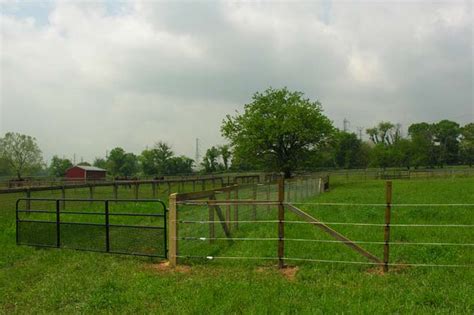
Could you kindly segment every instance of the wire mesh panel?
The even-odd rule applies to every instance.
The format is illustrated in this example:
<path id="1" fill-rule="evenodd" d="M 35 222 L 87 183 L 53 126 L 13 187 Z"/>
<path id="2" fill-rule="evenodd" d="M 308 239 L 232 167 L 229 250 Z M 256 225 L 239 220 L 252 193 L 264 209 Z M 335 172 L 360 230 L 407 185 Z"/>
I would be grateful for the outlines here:
<path id="1" fill-rule="evenodd" d="M 17 200 L 16 207 L 17 245 L 27 245 L 64 248 L 156 257 L 167 258 L 167 237 L 166 206 L 162 201 L 151 199 L 116 199 L 112 200 L 102 199 L 59 199 L 37 198 L 26 198 Z"/>
<path id="2" fill-rule="evenodd" d="M 55 222 L 41 222 L 19 221 L 17 227 L 17 243 L 20 245 L 28 245 L 39 246 L 56 247 L 57 243 L 56 233 L 57 227 Z"/>

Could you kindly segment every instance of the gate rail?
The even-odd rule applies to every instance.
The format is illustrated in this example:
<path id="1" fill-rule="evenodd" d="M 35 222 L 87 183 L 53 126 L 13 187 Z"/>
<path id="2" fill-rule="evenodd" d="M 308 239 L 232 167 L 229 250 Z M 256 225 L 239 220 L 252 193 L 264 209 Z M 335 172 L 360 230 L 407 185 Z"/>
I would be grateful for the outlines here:
<path id="1" fill-rule="evenodd" d="M 17 245 L 28 245 L 42 247 L 65 248 L 88 251 L 140 256 L 164 258 L 168 258 L 167 221 L 167 209 L 165 203 L 158 199 L 88 199 L 46 198 L 17 198 L 15 209 L 16 213 L 16 241 Z M 157 253 L 125 251 L 114 250 L 111 246 L 111 228 L 137 229 L 148 230 L 162 230 L 163 244 L 163 249 L 161 254 Z M 62 239 L 61 233 L 63 225 L 89 226 L 93 227 L 104 228 L 104 249 L 77 248 L 64 246 Z M 22 230 L 20 226 L 22 223 L 26 223 L 55 225 L 55 232 L 53 244 L 26 242 L 22 242 Z M 110 212 L 109 207 L 111 203 L 158 203 L 162 208 L 162 213 L 141 213 L 119 212 Z M 110 218 L 115 216 L 130 217 L 136 217 L 163 218 L 162 224 L 158 225 L 116 224 L 110 224 Z M 82 211 L 69 211 L 61 210 L 66 202 L 93 203 L 103 203 L 104 207 L 104 212 L 90 211 L 86 212 Z M 89 222 L 63 222 L 60 215 L 81 215 L 104 216 L 105 223 Z M 35 201 L 55 202 L 55 210 L 39 210 L 31 209 L 31 204 Z M 55 220 L 43 220 L 25 219 L 21 217 L 22 213 L 29 214 L 34 213 L 55 215 Z M 20 204 L 24 200 L 26 204 L 26 209 L 21 209 Z M 120 236 L 120 233 L 116 233 L 115 236 Z"/>

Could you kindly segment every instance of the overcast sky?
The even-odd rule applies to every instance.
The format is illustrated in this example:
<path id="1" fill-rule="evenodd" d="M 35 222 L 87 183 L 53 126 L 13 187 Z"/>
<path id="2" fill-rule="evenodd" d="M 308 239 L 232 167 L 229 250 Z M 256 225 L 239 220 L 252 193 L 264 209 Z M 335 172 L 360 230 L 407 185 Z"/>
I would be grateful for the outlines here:
<path id="1" fill-rule="evenodd" d="M 91 161 L 117 145 L 136 153 L 160 140 L 168 141 L 177 153 L 194 157 L 195 137 L 200 139 L 203 153 L 208 146 L 223 143 L 219 129 L 225 115 L 242 109 L 255 91 L 286 86 L 322 103 L 325 112 L 339 129 L 344 118 L 350 120 L 350 130 L 369 127 L 384 119 L 401 123 L 405 128 L 412 122 L 451 119 L 463 124 L 474 121 L 473 52 L 473 10 L 471 1 L 422 2 L 296 1 L 261 2 L 256 1 L 211 2 L 172 1 L 71 1 L 65 2 L 0 0 L 1 18 L 1 67 L 0 134 L 10 131 L 25 133 L 36 137 L 47 160 L 54 154 Z"/>

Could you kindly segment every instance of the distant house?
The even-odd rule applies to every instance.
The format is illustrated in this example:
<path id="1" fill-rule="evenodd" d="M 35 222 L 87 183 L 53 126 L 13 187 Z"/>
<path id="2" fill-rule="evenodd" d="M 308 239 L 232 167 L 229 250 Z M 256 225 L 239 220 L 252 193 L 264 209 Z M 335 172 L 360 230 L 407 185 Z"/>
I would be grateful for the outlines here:
<path id="1" fill-rule="evenodd" d="M 97 167 L 89 166 L 77 165 L 68 169 L 65 176 L 67 180 L 81 181 L 82 180 L 86 181 L 91 180 L 106 180 L 106 170 Z"/>

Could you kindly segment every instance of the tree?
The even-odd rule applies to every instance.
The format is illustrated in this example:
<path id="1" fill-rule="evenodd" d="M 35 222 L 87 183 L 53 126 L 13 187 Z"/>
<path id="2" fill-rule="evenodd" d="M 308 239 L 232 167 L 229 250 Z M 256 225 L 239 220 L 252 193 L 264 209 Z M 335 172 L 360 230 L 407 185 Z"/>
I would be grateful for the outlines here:
<path id="1" fill-rule="evenodd" d="M 340 132 L 336 132 L 335 149 L 335 153 L 334 151 L 336 165 L 339 167 L 348 168 L 353 168 L 363 166 L 361 155 L 361 149 L 362 143 L 357 137 L 354 133 Z"/>
<path id="2" fill-rule="evenodd" d="M 52 159 L 51 162 L 49 169 L 51 174 L 56 177 L 64 177 L 66 173 L 66 170 L 73 166 L 71 161 L 68 159 L 62 159 L 55 155 Z"/>
<path id="3" fill-rule="evenodd" d="M 321 104 L 317 101 L 313 102 L 303 97 L 303 92 L 290 92 L 287 88 L 279 89 L 270 88 L 262 93 L 258 92 L 253 95 L 252 102 L 245 105 L 243 114 L 236 113 L 234 117 L 227 115 L 223 122 L 221 129 L 222 135 L 229 140 L 234 153 L 241 158 L 258 165 L 260 163 L 267 165 L 273 170 L 284 172 L 285 177 L 290 177 L 293 171 L 302 165 L 310 152 L 315 151 L 325 142 L 333 131 L 333 126 L 329 119 L 323 114 Z"/>
<path id="4" fill-rule="evenodd" d="M 393 144 L 401 138 L 400 130 L 401 126 L 400 124 L 394 124 L 390 122 L 386 122 L 382 121 L 375 127 L 367 129 L 366 132 L 373 143 L 376 144 L 381 143 L 389 145 Z"/>
<path id="5" fill-rule="evenodd" d="M 461 135 L 460 148 L 461 158 L 463 163 L 468 164 L 471 168 L 474 163 L 474 123 L 469 123 L 471 124 L 466 124 L 461 130 Z"/>
<path id="6" fill-rule="evenodd" d="M 174 172 L 171 168 L 175 167 L 170 165 L 172 159 L 174 155 L 174 153 L 169 145 L 166 142 L 158 141 L 152 149 L 148 149 L 143 151 L 139 158 L 143 172 L 144 174 L 149 175 L 168 175 Z"/>
<path id="7" fill-rule="evenodd" d="M 459 138 L 461 131 L 459 124 L 455 122 L 447 120 L 443 120 L 434 125 L 434 131 L 435 141 L 439 143 L 440 151 L 440 162 L 441 166 L 445 164 L 456 164 L 459 160 Z"/>
<path id="8" fill-rule="evenodd" d="M 165 173 L 170 175 L 174 174 L 188 174 L 193 172 L 192 168 L 194 163 L 194 160 L 185 156 L 178 156 L 176 157 L 171 157 L 168 161 L 167 173 Z"/>
<path id="9" fill-rule="evenodd" d="M 108 169 L 107 161 L 103 158 L 98 157 L 94 159 L 93 166 L 104 169 Z"/>
<path id="10" fill-rule="evenodd" d="M 229 164 L 231 157 L 232 154 L 231 153 L 230 146 L 228 145 L 222 145 L 218 147 L 219 153 L 221 157 L 223 162 L 223 166 L 224 170 L 228 170 L 229 168 Z"/>
<path id="11" fill-rule="evenodd" d="M 108 166 L 108 170 L 115 176 L 131 176 L 136 174 L 138 170 L 138 160 L 136 156 L 132 153 L 126 153 L 122 148 L 118 147 L 111 150 L 107 162 Z"/>
<path id="12" fill-rule="evenodd" d="M 33 172 L 42 168 L 43 164 L 42 153 L 38 146 L 34 137 L 17 133 L 10 133 L 5 134 L 4 138 L 0 138 L 0 157 L 6 162 L 16 175 L 19 180 L 21 180 L 23 175 Z"/>
<path id="13" fill-rule="evenodd" d="M 433 125 L 425 122 L 412 124 L 408 129 L 408 133 L 411 138 L 412 158 L 412 163 L 415 168 L 422 166 L 426 166 L 433 167 L 438 164 L 438 148 L 434 142 L 434 129 Z"/>
<path id="14" fill-rule="evenodd" d="M 219 149 L 213 146 L 207 150 L 205 155 L 201 164 L 204 168 L 205 172 L 210 173 L 217 171 L 219 169 L 219 165 L 218 160 L 220 154 Z"/>

